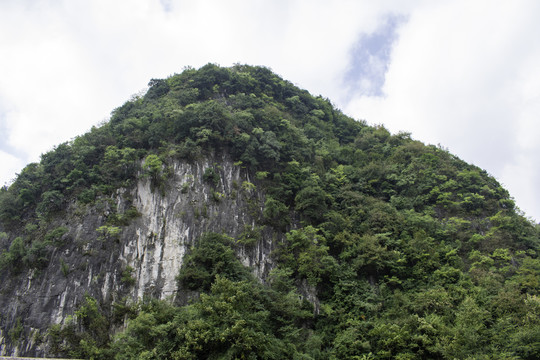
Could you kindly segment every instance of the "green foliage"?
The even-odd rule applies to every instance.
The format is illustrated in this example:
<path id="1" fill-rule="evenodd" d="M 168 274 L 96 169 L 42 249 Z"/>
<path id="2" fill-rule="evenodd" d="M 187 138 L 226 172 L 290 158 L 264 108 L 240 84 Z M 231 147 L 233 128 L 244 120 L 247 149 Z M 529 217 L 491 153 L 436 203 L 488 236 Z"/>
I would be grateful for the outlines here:
<path id="1" fill-rule="evenodd" d="M 111 359 L 115 356 L 110 352 L 108 345 L 110 340 L 109 335 L 110 322 L 108 321 L 96 299 L 86 294 L 83 302 L 75 312 L 75 316 L 67 318 L 63 324 L 57 324 L 50 327 L 47 334 L 47 340 L 53 354 L 67 356 L 74 358 Z"/>
<path id="2" fill-rule="evenodd" d="M 209 167 L 207 168 L 206 168 L 203 174 L 203 180 L 210 183 L 211 184 L 215 187 L 219 186 L 220 178 L 219 174 L 213 167 Z"/>
<path id="3" fill-rule="evenodd" d="M 157 182 L 161 179 L 163 167 L 163 163 L 159 157 L 155 154 L 150 154 L 145 158 L 143 168 L 144 174 L 151 177 L 151 179 Z"/>
<path id="4" fill-rule="evenodd" d="M 89 188 L 91 189 L 86 189 L 81 192 L 78 196 L 77 198 L 81 203 L 86 204 L 90 203 L 94 201 L 96 197 L 96 190 L 93 188 Z"/>
<path id="5" fill-rule="evenodd" d="M 4 188 L 0 188 L 0 218 L 1 222 L 7 226 L 15 224 L 20 218 L 21 214 L 21 206 L 13 192 L 8 191 Z"/>
<path id="6" fill-rule="evenodd" d="M 328 254 L 328 249 L 325 238 L 318 234 L 318 229 L 310 226 L 297 230 L 292 230 L 286 234 L 286 241 L 275 253 L 279 266 L 291 270 L 293 275 L 298 279 L 306 279 L 309 284 L 313 286 L 317 285 L 330 276 L 332 272 L 336 271 L 337 264 L 334 258 Z"/>
<path id="7" fill-rule="evenodd" d="M 115 211 L 111 212 L 107 218 L 107 225 L 125 226 L 129 225 L 131 220 L 141 216 L 141 215 L 135 207 L 131 206 L 122 213 L 119 213 Z"/>
<path id="8" fill-rule="evenodd" d="M 249 247 L 255 245 L 259 240 L 261 237 L 261 232 L 262 228 L 257 226 L 253 227 L 249 225 L 245 224 L 243 232 L 240 235 L 236 242 L 241 245 Z"/>
<path id="9" fill-rule="evenodd" d="M 137 172 L 147 176 L 163 193 L 173 160 L 190 161 L 214 159 L 218 153 L 230 157 L 243 179 L 254 179 L 234 184 L 229 197 L 247 200 L 249 212 L 259 225 L 245 227 L 236 241 L 222 234 L 205 234 L 189 250 L 178 278 L 181 288 L 200 293 L 200 298 L 183 308 L 155 300 L 123 307 L 122 314 L 131 318 L 127 330 L 116 337 L 112 344 L 100 332 L 107 333 L 108 316 L 95 301 L 87 299 L 73 322 L 50 328 L 53 349 L 75 357 L 102 358 L 293 358 L 312 359 L 512 358 L 534 359 L 539 358 L 540 228 L 521 215 L 507 191 L 487 172 L 466 163 L 439 147 L 423 145 L 404 132 L 393 135 L 382 126 L 371 126 L 343 115 L 326 98 L 314 97 L 263 67 L 238 65 L 226 69 L 210 63 L 197 70 L 190 68 L 169 78 L 151 81 L 146 95 L 135 97 L 113 111 L 109 122 L 43 155 L 39 163 L 28 165 L 8 188 L 0 188 L 0 228 L 7 235 L 0 237 L 0 269 L 16 274 L 25 266 L 46 267 L 52 245 L 61 246 L 67 235 L 58 228 L 43 236 L 41 228 L 25 227 L 55 218 L 74 200 L 91 205 L 114 194 L 119 187 L 131 189 Z M 259 285 L 236 257 L 236 251 L 249 255 L 256 243 L 265 244 L 263 236 L 273 236 L 272 271 Z M 105 224 L 97 229 L 102 240 L 119 240 L 121 228 L 138 215 L 134 208 L 122 213 L 111 211 Z M 203 180 L 211 186 L 211 198 L 217 203 L 229 195 L 225 181 L 222 188 L 218 162 L 204 169 Z M 208 217 L 207 203 L 193 208 L 197 217 Z M 132 272 L 126 267 L 119 280 L 129 286 Z M 181 191 L 186 194 L 194 183 L 185 181 Z"/>
<path id="10" fill-rule="evenodd" d="M 61 258 L 60 261 L 60 265 L 61 271 L 65 278 L 66 277 L 67 277 L 70 271 L 70 268 L 68 264 Z"/>
<path id="11" fill-rule="evenodd" d="M 46 234 L 44 238 L 45 242 L 53 244 L 56 246 L 58 246 L 62 245 L 62 237 L 68 232 L 68 228 L 64 226 L 60 226 L 51 231 Z"/>
<path id="12" fill-rule="evenodd" d="M 23 325 L 20 317 L 17 317 L 15 324 L 8 332 L 8 336 L 13 343 L 18 343 L 23 333 L 24 329 Z"/>
<path id="13" fill-rule="evenodd" d="M 186 194 L 188 191 L 190 187 L 190 183 L 187 182 L 183 184 L 181 189 L 181 193 Z"/>
<path id="14" fill-rule="evenodd" d="M 16 237 L 12 242 L 10 246 L 8 251 L 3 251 L 0 255 L 0 269 L 10 269 L 16 273 L 22 271 L 24 263 L 23 260 L 26 254 L 27 250 L 22 238 L 23 237 Z"/>
<path id="15" fill-rule="evenodd" d="M 47 216 L 51 213 L 56 212 L 62 209 L 63 202 L 64 196 L 60 191 L 54 190 L 50 190 L 52 191 L 47 191 L 42 194 L 42 201 L 37 205 L 36 210 L 37 213 L 43 216 Z"/>
<path id="16" fill-rule="evenodd" d="M 259 171 L 255 173 L 257 180 L 263 180 L 267 178 L 269 173 L 266 171 Z"/>
<path id="17" fill-rule="evenodd" d="M 221 193 L 217 191 L 213 191 L 212 194 L 212 200 L 217 203 L 221 202 L 225 197 L 225 194 Z"/>
<path id="18" fill-rule="evenodd" d="M 263 215 L 264 221 L 278 229 L 284 229 L 290 223 L 289 214 L 289 208 L 283 203 L 277 200 L 270 196 L 269 195 L 266 199 L 264 206 Z"/>
<path id="19" fill-rule="evenodd" d="M 170 88 L 169 87 L 168 83 L 166 80 L 158 79 L 153 79 L 148 83 L 149 89 L 145 96 L 145 98 L 151 100 L 156 99 L 160 97 L 162 97 L 168 93 Z"/>
<path id="20" fill-rule="evenodd" d="M 96 231 L 100 234 L 100 238 L 102 241 L 109 240 L 118 240 L 121 232 L 122 230 L 120 227 L 107 225 L 103 225 L 96 229 Z"/>
<path id="21" fill-rule="evenodd" d="M 101 168 L 101 172 L 104 179 L 111 182 L 115 182 L 121 180 L 126 180 L 132 177 L 137 167 L 136 168 L 137 153 L 135 149 L 128 147 L 120 149 L 113 145 L 109 145 L 105 150 Z M 161 165 L 158 160 L 152 157 L 150 159 L 146 158 L 144 170 L 149 172 L 152 177 L 161 170 Z"/>
<path id="22" fill-rule="evenodd" d="M 134 285 L 136 280 L 133 276 L 132 273 L 133 275 L 134 268 L 128 265 L 122 272 L 121 275 L 121 280 L 125 285 L 129 287 Z"/>
<path id="23" fill-rule="evenodd" d="M 254 184 L 248 181 L 243 181 L 242 186 L 241 184 L 242 189 L 248 193 L 253 193 L 251 192 L 255 191 L 256 187 Z"/>
<path id="24" fill-rule="evenodd" d="M 305 356 L 321 351 L 322 340 L 304 326 L 314 319 L 311 305 L 301 299 L 292 287 L 279 287 L 275 279 L 271 288 L 261 284 L 251 276 L 248 269 L 242 266 L 234 254 L 220 255 L 217 250 L 211 257 L 202 257 L 210 247 L 220 250 L 225 250 L 219 245 L 230 246 L 233 240 L 223 235 L 208 234 L 199 240 L 197 247 L 185 259 L 188 267 L 201 266 L 209 270 L 219 265 L 221 273 L 212 278 L 208 287 L 199 287 L 202 292 L 198 301 L 186 306 L 178 307 L 167 302 L 158 300 L 144 300 L 127 310 L 125 306 L 116 306 L 124 314 L 131 314 L 126 331 L 116 335 L 112 342 L 107 335 L 111 324 L 96 300 L 88 295 L 75 313 L 75 317 L 61 325 L 53 325 L 48 332 L 49 344 L 54 354 L 96 359 L 175 358 L 259 358 L 265 359 L 296 358 L 311 358 Z"/>
<path id="25" fill-rule="evenodd" d="M 234 244 L 233 239 L 221 234 L 210 233 L 204 235 L 197 241 L 196 246 L 184 259 L 183 265 L 177 278 L 180 285 L 184 288 L 191 290 L 201 290 L 208 291 L 213 282 L 218 275 L 236 281 L 245 279 L 249 277 L 247 269 L 239 262 L 232 248 Z"/>
<path id="26" fill-rule="evenodd" d="M 238 282 L 217 276 L 208 293 L 202 294 L 199 302 L 180 308 L 156 300 L 142 305 L 139 313 L 129 324 L 126 332 L 117 336 L 112 346 L 118 359 L 151 358 L 259 358 L 264 359 L 299 358 L 304 347 L 304 341 L 311 339 L 310 334 L 295 324 L 310 319 L 311 314 L 297 296 L 281 294 L 265 288 L 252 279 Z M 317 343 L 312 341 L 307 344 Z"/>

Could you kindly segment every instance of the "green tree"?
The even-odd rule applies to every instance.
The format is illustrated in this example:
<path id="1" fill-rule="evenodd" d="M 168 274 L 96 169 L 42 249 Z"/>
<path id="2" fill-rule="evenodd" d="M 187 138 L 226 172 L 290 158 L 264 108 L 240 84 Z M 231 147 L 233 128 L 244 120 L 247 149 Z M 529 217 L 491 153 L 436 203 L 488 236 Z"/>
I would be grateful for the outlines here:
<path id="1" fill-rule="evenodd" d="M 302 184 L 302 188 L 295 197 L 295 209 L 301 213 L 303 217 L 307 219 L 309 223 L 316 224 L 321 222 L 328 208 L 328 202 L 329 198 L 325 191 L 319 186 L 319 179 L 317 175 L 313 175 Z"/>
<path id="2" fill-rule="evenodd" d="M 263 217 L 266 222 L 271 225 L 281 230 L 285 229 L 290 223 L 289 216 L 289 208 L 285 204 L 278 200 L 277 200 L 270 196 L 268 196 L 265 201 L 263 213 Z"/>
<path id="3" fill-rule="evenodd" d="M 199 238 L 194 249 L 184 257 L 183 265 L 177 278 L 180 284 L 185 288 L 192 290 L 199 290 L 208 291 L 216 277 L 220 276 L 238 281 L 249 278 L 248 271 L 243 266 L 237 258 L 232 248 L 234 242 L 232 238 L 221 234 L 209 233 Z"/>
<path id="4" fill-rule="evenodd" d="M 61 210 L 63 206 L 64 196 L 60 191 L 56 190 L 51 190 L 43 193 L 41 202 L 37 205 L 36 212 L 42 216 L 46 216 L 50 214 Z"/>
<path id="5" fill-rule="evenodd" d="M 8 251 L 5 251 L 0 254 L 0 269 L 7 268 L 17 272 L 21 271 L 23 267 L 23 259 L 26 254 L 26 248 L 22 237 L 16 237 L 12 242 L 10 246 Z"/>

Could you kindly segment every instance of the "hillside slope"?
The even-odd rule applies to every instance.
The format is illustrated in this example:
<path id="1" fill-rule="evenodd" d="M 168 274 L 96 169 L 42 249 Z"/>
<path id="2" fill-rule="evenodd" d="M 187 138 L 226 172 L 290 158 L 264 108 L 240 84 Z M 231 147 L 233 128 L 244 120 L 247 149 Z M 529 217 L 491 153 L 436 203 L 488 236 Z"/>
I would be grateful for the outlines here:
<path id="1" fill-rule="evenodd" d="M 135 97 L 113 111 L 110 121 L 42 156 L 40 163 L 28 165 L 9 188 L 0 190 L 1 354 L 42 354 L 92 358 L 280 358 L 331 359 L 497 358 L 534 359 L 540 358 L 540 290 L 539 229 L 520 214 L 506 190 L 486 172 L 459 159 L 441 148 L 422 144 L 405 133 L 392 135 L 383 127 L 373 127 L 345 116 L 326 99 L 314 97 L 264 68 L 240 65 L 225 69 L 211 64 L 160 80 L 152 80 L 145 96 Z"/>

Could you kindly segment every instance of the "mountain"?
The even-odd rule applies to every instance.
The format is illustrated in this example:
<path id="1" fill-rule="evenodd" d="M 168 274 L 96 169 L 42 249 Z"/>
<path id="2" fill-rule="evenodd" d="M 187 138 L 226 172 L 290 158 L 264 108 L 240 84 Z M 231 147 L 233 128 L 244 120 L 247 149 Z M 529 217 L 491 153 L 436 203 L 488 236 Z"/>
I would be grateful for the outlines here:
<path id="1" fill-rule="evenodd" d="M 146 95 L 134 97 L 113 111 L 109 121 L 41 156 L 41 162 L 27 165 L 9 187 L 0 190 L 0 355 L 55 356 L 101 359 L 216 359 L 220 358 L 305 359 L 540 359 L 540 228 L 523 217 L 507 191 L 487 172 L 464 162 L 444 149 L 414 141 L 408 133 L 391 134 L 382 126 L 373 127 L 345 116 L 326 99 L 311 95 L 263 67 L 237 65 L 227 69 L 210 64 L 198 69 L 189 68 L 169 78 L 151 80 Z"/>

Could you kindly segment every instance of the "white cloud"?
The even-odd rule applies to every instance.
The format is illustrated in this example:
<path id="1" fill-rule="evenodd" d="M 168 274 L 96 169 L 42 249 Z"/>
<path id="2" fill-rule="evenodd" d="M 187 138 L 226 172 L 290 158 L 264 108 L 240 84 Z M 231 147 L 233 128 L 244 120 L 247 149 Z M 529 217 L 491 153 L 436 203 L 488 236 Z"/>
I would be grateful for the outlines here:
<path id="1" fill-rule="evenodd" d="M 539 148 L 534 136 L 540 133 L 540 125 L 537 119 L 540 96 L 539 47 L 536 43 L 540 30 L 536 15 L 540 13 L 539 2 L 485 2 L 453 1 L 431 3 L 411 11 L 408 22 L 400 28 L 399 39 L 394 47 L 384 88 L 385 97 L 358 97 L 348 105 L 347 111 L 357 117 L 366 118 L 371 122 L 382 123 L 393 131 L 404 130 L 413 132 L 413 137 L 434 144 L 440 143 L 465 160 L 486 169 L 508 187 L 522 209 L 529 215 L 540 219 L 540 207 L 536 204 L 540 194 L 534 187 L 534 179 L 539 179 L 540 168 L 536 159 Z"/>
<path id="2" fill-rule="evenodd" d="M 414 137 L 432 143 L 440 143 L 466 160 L 485 168 L 508 186 L 520 205 L 529 214 L 540 219 L 539 194 L 534 181 L 540 179 L 536 160 L 540 90 L 539 53 L 537 16 L 539 4 L 533 1 L 438 1 L 328 1 L 318 0 L 274 1 L 222 0 L 200 1 L 148 0 L 90 1 L 7 0 L 0 2 L 0 113 L 0 183 L 13 177 L 14 165 L 39 160 L 39 154 L 84 132 L 107 117 L 110 112 L 144 87 L 151 78 L 164 78 L 189 66 L 198 67 L 209 62 L 230 65 L 237 62 L 269 66 L 280 75 L 317 95 L 321 94 L 355 117 L 386 124 L 390 129 L 411 131 Z M 342 80 L 351 69 L 353 49 L 359 40 L 379 29 L 390 18 L 407 18 L 398 28 L 389 64 L 383 56 L 370 59 L 379 69 L 363 73 L 373 75 L 362 80 L 368 90 L 379 86 L 381 74 L 387 69 L 383 91 L 386 96 L 361 96 L 379 91 L 351 93 L 351 85 Z"/>
<path id="3" fill-rule="evenodd" d="M 165 8 L 159 0 L 91 1 L 7 1 L 0 3 L 0 47 L 3 55 L 0 59 L 0 111 L 2 115 L 0 127 L 9 132 L 2 135 L 0 148 L 22 157 L 27 161 L 37 161 L 40 154 L 58 144 L 84 132 L 107 117 L 112 109 L 122 104 L 131 94 L 139 91 L 152 78 L 166 77 L 188 66 L 200 66 L 208 62 L 230 65 L 239 62 L 267 65 L 287 78 L 326 96 L 338 93 L 341 70 L 347 66 L 346 52 L 360 30 L 375 27 L 379 10 L 345 0 L 338 6 L 321 1 L 279 1 L 275 2 L 247 1 L 221 1 L 167 2 Z"/>
<path id="4" fill-rule="evenodd" d="M 25 161 L 17 157 L 5 152 L 0 150 L 0 158 L 2 162 L 2 166 L 0 166 L 0 178 L 3 181 L 0 183 L 0 187 L 2 187 L 13 180 L 15 176 L 15 173 L 21 169 L 26 165 Z"/>

